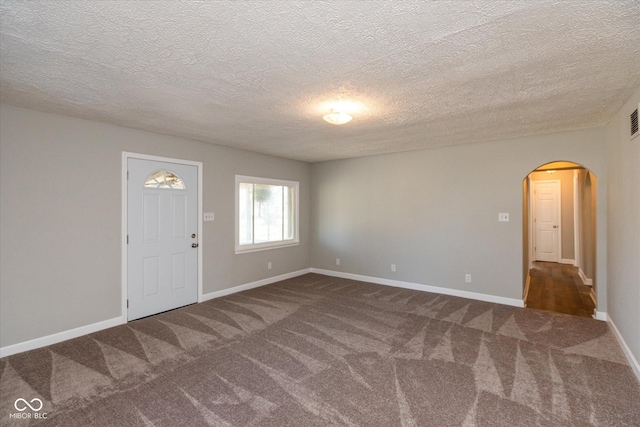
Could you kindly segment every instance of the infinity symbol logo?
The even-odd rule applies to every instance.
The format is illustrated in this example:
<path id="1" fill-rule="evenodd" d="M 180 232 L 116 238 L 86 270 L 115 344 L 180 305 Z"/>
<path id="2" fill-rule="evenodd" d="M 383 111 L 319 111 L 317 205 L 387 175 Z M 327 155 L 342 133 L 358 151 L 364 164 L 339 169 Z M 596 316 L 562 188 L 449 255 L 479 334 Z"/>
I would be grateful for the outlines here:
<path id="1" fill-rule="evenodd" d="M 21 411 L 25 411 L 28 407 L 32 410 L 37 412 L 41 410 L 43 406 L 43 402 L 38 398 L 34 398 L 29 402 L 23 398 L 19 398 L 14 402 L 14 406 L 16 410 Z M 24 402 L 22 403 L 27 406 L 18 407 L 19 403 L 20 402 Z M 34 404 L 32 403 L 36 402 L 36 405 L 33 406 L 30 404 Z M 37 406 L 38 402 L 40 406 Z M 33 407 L 36 406 L 38 407 Z"/>

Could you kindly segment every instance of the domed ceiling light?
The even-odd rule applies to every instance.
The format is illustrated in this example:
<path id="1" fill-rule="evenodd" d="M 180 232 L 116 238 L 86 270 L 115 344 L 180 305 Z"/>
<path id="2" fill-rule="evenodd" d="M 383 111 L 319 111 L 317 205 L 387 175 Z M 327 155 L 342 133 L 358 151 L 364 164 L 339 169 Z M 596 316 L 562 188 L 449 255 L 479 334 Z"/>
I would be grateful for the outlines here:
<path id="1" fill-rule="evenodd" d="M 332 109 L 330 113 L 323 116 L 322 118 L 327 122 L 334 125 L 340 125 L 345 124 L 351 121 L 354 118 L 349 114 Z"/>

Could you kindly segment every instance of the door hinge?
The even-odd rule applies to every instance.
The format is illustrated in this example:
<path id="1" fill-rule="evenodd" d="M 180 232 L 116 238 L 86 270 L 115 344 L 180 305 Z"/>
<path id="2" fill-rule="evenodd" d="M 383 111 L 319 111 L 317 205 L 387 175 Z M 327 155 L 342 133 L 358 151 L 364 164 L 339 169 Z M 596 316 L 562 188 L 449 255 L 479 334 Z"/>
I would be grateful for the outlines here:
<path id="1" fill-rule="evenodd" d="M 127 234 L 126 239 L 127 244 L 129 244 L 129 234 L 128 236 Z"/>
<path id="2" fill-rule="evenodd" d="M 127 171 L 127 180 L 129 180 L 129 171 Z"/>
<path id="3" fill-rule="evenodd" d="M 129 301 L 127 298 L 127 308 L 129 308 Z"/>

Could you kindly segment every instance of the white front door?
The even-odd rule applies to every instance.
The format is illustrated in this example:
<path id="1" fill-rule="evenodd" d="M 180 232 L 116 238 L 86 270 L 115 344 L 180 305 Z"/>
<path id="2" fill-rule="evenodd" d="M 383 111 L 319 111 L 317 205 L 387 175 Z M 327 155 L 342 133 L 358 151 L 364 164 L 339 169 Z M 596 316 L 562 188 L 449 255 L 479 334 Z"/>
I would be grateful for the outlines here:
<path id="1" fill-rule="evenodd" d="M 554 180 L 547 181 L 533 181 L 534 185 L 534 228 L 535 260 L 540 261 L 559 262 L 560 256 L 559 252 L 560 226 L 560 181 Z"/>
<path id="2" fill-rule="evenodd" d="M 128 158 L 128 212 L 127 231 L 128 237 L 127 254 L 128 320 L 136 319 L 197 302 L 198 276 L 198 221 L 198 175 L 197 166 Z"/>

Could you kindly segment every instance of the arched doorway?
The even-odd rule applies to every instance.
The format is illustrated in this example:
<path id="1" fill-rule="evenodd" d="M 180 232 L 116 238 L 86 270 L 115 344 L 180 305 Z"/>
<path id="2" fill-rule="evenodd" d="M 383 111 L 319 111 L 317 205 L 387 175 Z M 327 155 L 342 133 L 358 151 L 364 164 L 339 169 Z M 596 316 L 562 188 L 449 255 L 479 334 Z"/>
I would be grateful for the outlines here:
<path id="1" fill-rule="evenodd" d="M 596 206 L 597 178 L 590 170 L 579 164 L 567 161 L 556 161 L 539 166 L 523 179 L 523 298 L 526 307 L 583 316 L 594 316 L 597 292 L 596 275 Z"/>

